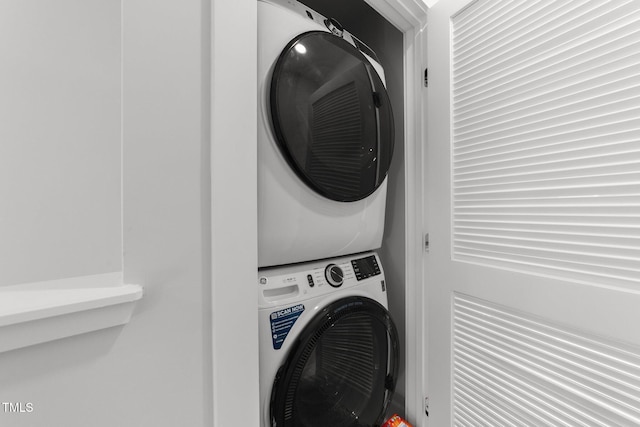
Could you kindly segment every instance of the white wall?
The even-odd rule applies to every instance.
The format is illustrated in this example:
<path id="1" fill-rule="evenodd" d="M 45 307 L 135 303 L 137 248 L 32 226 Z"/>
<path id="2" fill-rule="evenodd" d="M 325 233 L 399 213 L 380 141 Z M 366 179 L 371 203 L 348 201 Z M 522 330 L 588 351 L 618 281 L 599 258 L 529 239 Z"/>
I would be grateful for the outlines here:
<path id="1" fill-rule="evenodd" d="M 34 0 L 2 0 L 0 7 L 0 285 L 4 285 L 117 271 L 121 270 L 120 175 L 120 8 L 118 2 L 102 0 L 59 0 L 53 3 Z"/>
<path id="2" fill-rule="evenodd" d="M 257 17 L 257 2 L 253 0 L 213 0 L 211 6 L 211 48 L 212 62 L 210 91 L 211 95 L 211 186 L 211 270 L 212 296 L 211 300 L 213 353 L 212 361 L 213 391 L 213 426 L 220 427 L 238 425 L 257 427 L 259 423 L 258 363 L 257 256 Z"/>
<path id="3" fill-rule="evenodd" d="M 124 2 L 123 54 L 124 96 L 123 133 L 124 278 L 126 283 L 142 283 L 145 287 L 145 297 L 138 305 L 135 319 L 123 329 L 122 342 L 125 347 L 115 363 L 126 362 L 128 370 L 126 375 L 134 384 L 125 387 L 126 426 L 195 426 L 210 425 L 210 383 L 211 346 L 209 342 L 210 318 L 210 251 L 208 178 L 208 136 L 205 124 L 208 120 L 208 46 L 203 35 L 203 23 L 208 22 L 206 2 L 198 0 L 131 0 Z"/>
<path id="4" fill-rule="evenodd" d="M 0 267 L 0 280 L 3 284 L 124 269 L 125 280 L 145 285 L 145 295 L 127 325 L 0 354 L 0 402 L 32 402 L 32 413 L 5 414 L 0 406 L 0 425 L 15 427 L 114 427 L 162 427 L 211 425 L 210 260 L 207 129 L 202 120 L 207 114 L 207 51 L 202 22 L 208 20 L 207 1 L 126 0 L 121 24 L 121 3 L 110 0 L 3 0 L 0 4 L 0 44 L 3 56 L 0 71 L 0 133 L 0 258 L 9 257 Z M 124 221 L 120 221 L 120 85 L 121 65 L 124 71 L 123 110 L 123 181 Z M 124 47 L 124 64 L 121 60 L 121 39 Z"/>

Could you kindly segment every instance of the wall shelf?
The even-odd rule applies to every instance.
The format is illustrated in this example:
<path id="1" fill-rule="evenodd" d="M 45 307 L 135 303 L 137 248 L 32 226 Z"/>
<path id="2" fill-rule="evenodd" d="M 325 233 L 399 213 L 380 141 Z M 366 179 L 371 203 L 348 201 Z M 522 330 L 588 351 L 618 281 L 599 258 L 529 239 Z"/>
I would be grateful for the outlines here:
<path id="1" fill-rule="evenodd" d="M 143 286 L 131 284 L 122 284 L 122 274 L 118 272 L 105 274 L 18 285 L 0 287 L 0 352 L 2 352 L 110 327 L 125 324 L 129 321 L 136 303 L 143 295 Z"/>

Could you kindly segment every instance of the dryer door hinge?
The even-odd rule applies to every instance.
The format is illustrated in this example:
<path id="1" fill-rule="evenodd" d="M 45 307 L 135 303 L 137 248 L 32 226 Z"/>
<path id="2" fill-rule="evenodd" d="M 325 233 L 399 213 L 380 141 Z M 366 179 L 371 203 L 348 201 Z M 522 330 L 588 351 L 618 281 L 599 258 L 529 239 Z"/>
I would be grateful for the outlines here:
<path id="1" fill-rule="evenodd" d="M 428 70 L 429 69 L 425 68 L 424 73 L 424 86 L 427 87 L 428 87 Z"/>
<path id="2" fill-rule="evenodd" d="M 429 250 L 429 243 L 430 245 L 429 238 L 429 233 L 425 233 L 424 236 L 423 243 L 424 241 L 424 248 L 425 252 L 428 252 Z"/>
<path id="3" fill-rule="evenodd" d="M 425 403 L 424 407 L 425 411 L 425 414 L 428 418 L 429 414 L 429 397 L 425 397 L 424 401 Z"/>

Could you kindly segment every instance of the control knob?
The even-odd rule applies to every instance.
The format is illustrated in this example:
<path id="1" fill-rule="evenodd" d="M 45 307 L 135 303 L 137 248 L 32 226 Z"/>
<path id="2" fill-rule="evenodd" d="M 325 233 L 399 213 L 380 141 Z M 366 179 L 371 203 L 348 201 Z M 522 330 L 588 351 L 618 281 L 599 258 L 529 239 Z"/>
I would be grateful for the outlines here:
<path id="1" fill-rule="evenodd" d="M 338 265 L 334 264 L 329 264 L 325 270 L 325 277 L 328 283 L 333 287 L 339 287 L 343 284 L 344 280 L 344 273 L 342 269 Z"/>

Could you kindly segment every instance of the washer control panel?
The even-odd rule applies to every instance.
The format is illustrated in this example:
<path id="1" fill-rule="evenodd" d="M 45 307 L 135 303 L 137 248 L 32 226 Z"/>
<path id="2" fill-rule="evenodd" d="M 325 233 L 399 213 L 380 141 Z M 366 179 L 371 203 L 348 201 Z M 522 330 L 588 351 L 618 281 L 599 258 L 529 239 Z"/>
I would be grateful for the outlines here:
<path id="1" fill-rule="evenodd" d="M 271 306 L 293 300 L 299 300 L 328 293 L 338 289 L 347 288 L 358 285 L 369 279 L 384 281 L 383 272 L 377 255 L 371 251 L 360 255 L 335 258 L 331 260 L 324 260 L 301 264 L 259 270 L 258 287 L 261 305 Z"/>

